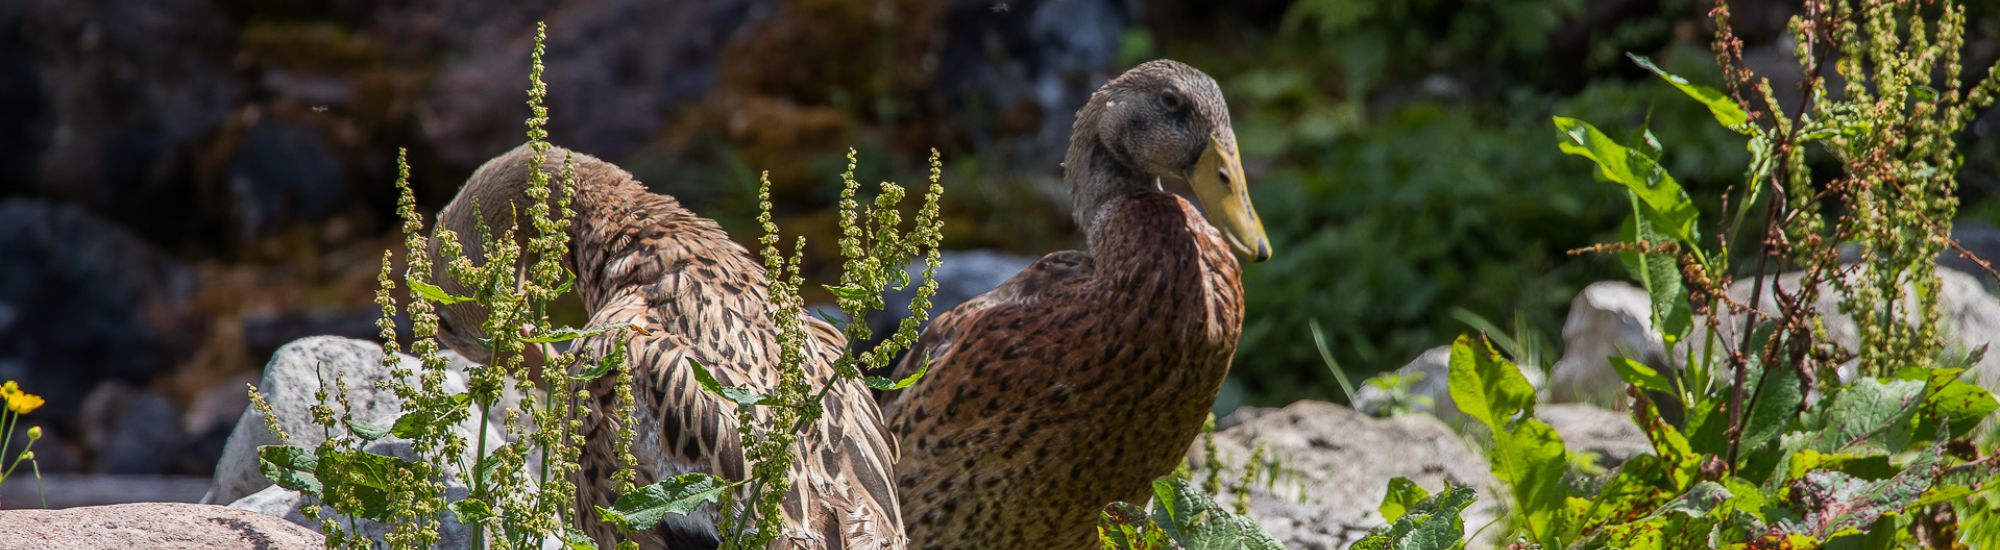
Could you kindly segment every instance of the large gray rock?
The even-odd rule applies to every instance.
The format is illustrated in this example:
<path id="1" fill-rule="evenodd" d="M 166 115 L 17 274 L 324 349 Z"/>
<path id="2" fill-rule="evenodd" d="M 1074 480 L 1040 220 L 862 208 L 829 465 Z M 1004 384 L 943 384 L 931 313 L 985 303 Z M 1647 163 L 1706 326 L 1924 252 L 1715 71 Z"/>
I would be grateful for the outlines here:
<path id="1" fill-rule="evenodd" d="M 1940 331 L 1949 346 L 1962 351 L 1990 345 L 1988 354 L 1971 369 L 1978 383 L 1990 390 L 2000 391 L 2000 298 L 1986 292 L 1976 276 L 1949 269 L 1939 269 L 1940 287 L 1938 305 L 1941 315 Z M 1840 294 L 1830 285 L 1824 285 L 1813 307 L 1825 317 L 1825 329 L 1833 343 L 1850 352 L 1860 349 L 1859 329 L 1852 317 L 1840 311 Z M 1730 291 L 1731 298 L 1748 305 L 1754 280 L 1741 280 L 1732 285 Z M 1798 288 L 1804 273 L 1794 272 L 1772 278 L 1779 287 L 1789 290 Z M 1771 296 L 1773 285 L 1765 284 L 1758 304 L 1761 311 L 1774 314 L 1777 309 Z M 1731 316 L 1724 322 L 1725 334 L 1736 334 L 1735 328 L 1743 319 L 1739 316 Z M 1840 367 L 1842 376 L 1853 375 L 1851 362 Z M 1906 288 L 1905 300 L 1914 300 L 1914 292 Z"/>
<path id="2" fill-rule="evenodd" d="M 0 544 L 12 548 L 207 549 L 316 549 L 325 547 L 324 537 L 311 530 L 281 519 L 221 506 L 178 503 L 136 503 L 52 510 L 13 510 L 0 512 Z"/>
<path id="3" fill-rule="evenodd" d="M 1609 406 L 1618 403 L 1625 384 L 1608 362 L 1609 357 L 1622 355 L 1657 365 L 1664 357 L 1664 346 L 1652 327 L 1650 299 L 1644 290 L 1628 283 L 1611 281 L 1591 284 L 1574 298 L 1563 328 L 1564 354 L 1554 365 L 1545 398 L 1552 402 L 1578 402 Z"/>
<path id="4" fill-rule="evenodd" d="M 1278 472 L 1275 483 L 1252 486 L 1248 514 L 1291 549 L 1344 549 L 1372 528 L 1384 524 L 1377 510 L 1391 477 L 1406 477 L 1434 493 L 1448 482 L 1474 487 L 1480 498 L 1463 516 L 1470 531 L 1498 516 L 1501 499 L 1482 455 L 1437 419 L 1423 415 L 1406 415 L 1380 419 L 1330 403 L 1301 401 L 1280 409 L 1244 409 L 1215 434 L 1216 464 L 1221 465 L 1225 488 L 1240 477 L 1255 447 L 1264 446 L 1267 472 L 1273 462 Z M 1197 473 L 1204 471 L 1210 460 L 1198 439 L 1188 456 Z M 1217 500 L 1226 504 L 1234 502 L 1234 496 L 1225 494 Z M 1475 541 L 1473 548 L 1490 547 L 1485 541 Z"/>
<path id="5" fill-rule="evenodd" d="M 1587 404 L 1565 403 L 1550 403 L 1536 406 L 1535 416 L 1551 426 L 1563 440 L 1570 453 L 1589 453 L 1595 455 L 1597 465 L 1607 469 L 1616 467 L 1635 456 L 1652 452 L 1651 445 L 1645 434 L 1633 423 L 1628 415 Z"/>
<path id="6" fill-rule="evenodd" d="M 324 440 L 322 428 L 312 422 L 310 411 L 323 378 L 330 381 L 336 376 L 346 381 L 353 419 L 389 426 L 402 411 L 402 401 L 387 390 L 377 389 L 377 383 L 391 379 L 389 373 L 382 367 L 383 349 L 372 342 L 334 337 L 306 338 L 282 347 L 267 366 L 258 388 L 269 402 L 291 445 L 312 448 Z M 266 429 L 263 415 L 253 408 L 245 410 L 230 436 L 216 470 L 213 485 L 204 503 L 230 503 L 272 485 L 259 470 L 257 447 L 281 443 Z M 466 390 L 464 376 L 457 368 L 447 374 L 445 390 L 455 394 Z M 480 434 L 477 413 L 457 427 L 470 440 Z M 491 449 L 505 441 L 500 432 L 489 425 L 486 440 Z M 405 365 L 416 365 L 415 357 L 402 356 Z M 472 463 L 473 450 L 469 444 L 465 463 Z M 463 369 L 463 360 L 455 362 Z"/>

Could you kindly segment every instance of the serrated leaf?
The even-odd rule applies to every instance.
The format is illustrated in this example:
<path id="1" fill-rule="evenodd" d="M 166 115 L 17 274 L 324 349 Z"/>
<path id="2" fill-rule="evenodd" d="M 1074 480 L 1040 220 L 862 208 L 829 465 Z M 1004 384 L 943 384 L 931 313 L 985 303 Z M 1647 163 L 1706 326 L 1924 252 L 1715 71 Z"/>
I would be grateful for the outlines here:
<path id="1" fill-rule="evenodd" d="M 1349 550 L 1448 550 L 1459 547 L 1463 543 L 1464 527 L 1461 512 L 1477 498 L 1475 491 L 1467 487 L 1449 487 L 1444 491 L 1412 503 L 1408 511 L 1384 526 L 1371 530 L 1370 534 L 1355 543 Z"/>
<path id="2" fill-rule="evenodd" d="M 472 301 L 472 297 L 460 296 L 451 294 L 440 287 L 418 279 L 406 274 L 406 283 L 412 293 L 423 299 L 441 305 L 449 305 L 463 302 Z"/>
<path id="3" fill-rule="evenodd" d="M 930 356 L 927 351 L 919 364 L 919 368 L 916 372 L 900 380 L 892 380 L 886 377 L 876 376 L 864 376 L 864 383 L 869 387 L 877 390 L 890 391 L 900 390 L 910 387 L 922 379 L 926 374 L 931 365 Z"/>
<path id="4" fill-rule="evenodd" d="M 1914 418 L 1921 402 L 1926 383 L 1914 380 L 1883 380 L 1864 378 L 1837 389 L 1829 398 L 1821 399 L 1813 412 L 1803 418 L 1800 437 L 1787 439 L 1787 450 L 1809 449 L 1828 454 L 1838 453 L 1859 454 L 1901 452 L 1912 440 L 1915 427 Z"/>
<path id="5" fill-rule="evenodd" d="M 1751 134 L 1753 130 L 1748 126 L 1749 116 L 1733 98 L 1716 89 L 1691 83 L 1686 79 L 1663 70 L 1653 63 L 1648 57 L 1627 52 L 1628 57 L 1641 67 L 1657 75 L 1670 84 L 1706 107 L 1717 122 L 1725 128 L 1747 135 Z"/>
<path id="6" fill-rule="evenodd" d="M 266 445 L 258 447 L 260 473 L 281 487 L 317 497 L 322 494 L 323 486 L 315 473 L 318 467 L 317 457 L 310 450 L 294 446 L 280 445 Z"/>
<path id="7" fill-rule="evenodd" d="M 1698 232 L 1695 225 L 1698 217 L 1698 212 L 1689 196 L 1664 168 L 1641 152 L 1619 144 L 1588 123 L 1572 118 L 1556 116 L 1553 120 L 1560 133 L 1559 148 L 1563 153 L 1592 160 L 1596 166 L 1595 175 L 1600 180 L 1620 185 L 1630 190 L 1639 198 L 1642 212 L 1657 231 L 1687 246 L 1698 245 Z"/>
<path id="8" fill-rule="evenodd" d="M 634 532 L 651 530 L 669 515 L 687 515 L 703 505 L 716 503 L 723 492 L 734 486 L 710 474 L 689 473 L 666 479 L 637 489 L 618 498 L 610 508 L 596 507 L 600 520 Z"/>
<path id="9" fill-rule="evenodd" d="M 521 341 L 525 343 L 557 343 L 570 341 L 593 336 L 616 330 L 631 328 L 635 323 L 619 323 L 585 328 L 569 327 L 559 327 L 551 330 L 540 332 L 523 337 Z"/>

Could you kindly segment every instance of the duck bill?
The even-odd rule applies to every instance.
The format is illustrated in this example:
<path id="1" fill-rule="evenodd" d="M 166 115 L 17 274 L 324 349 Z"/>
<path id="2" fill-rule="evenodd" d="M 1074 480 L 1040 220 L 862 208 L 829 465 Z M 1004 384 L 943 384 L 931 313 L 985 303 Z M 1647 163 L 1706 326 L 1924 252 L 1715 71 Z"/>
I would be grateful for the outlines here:
<path id="1" fill-rule="evenodd" d="M 1225 145 L 1222 140 L 1211 136 L 1209 145 L 1186 178 L 1205 211 L 1239 258 L 1249 261 L 1261 262 L 1270 259 L 1271 248 L 1262 223 L 1251 201 L 1238 152 L 1233 145 Z"/>

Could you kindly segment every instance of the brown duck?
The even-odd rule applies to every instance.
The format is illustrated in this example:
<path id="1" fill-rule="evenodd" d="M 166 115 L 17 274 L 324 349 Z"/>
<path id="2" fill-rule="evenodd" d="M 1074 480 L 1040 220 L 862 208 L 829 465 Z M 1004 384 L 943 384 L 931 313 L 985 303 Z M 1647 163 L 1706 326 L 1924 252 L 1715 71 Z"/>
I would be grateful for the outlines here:
<path id="1" fill-rule="evenodd" d="M 908 374 L 928 355 L 932 364 L 927 376 L 907 391 L 885 395 L 884 413 L 904 447 L 897 473 L 909 535 L 918 548 L 1094 548 L 1098 511 L 1111 501 L 1146 502 L 1152 480 L 1175 468 L 1202 427 L 1238 344 L 1244 305 L 1236 255 L 1258 262 L 1269 258 L 1270 247 L 1248 195 L 1224 98 L 1212 78 L 1182 63 L 1163 60 L 1140 65 L 1102 86 L 1077 115 L 1063 169 L 1077 221 L 1087 232 L 1088 250 L 1052 252 L 993 290 L 939 316 L 898 369 Z M 1215 224 L 1187 201 L 1160 188 L 1161 177 L 1187 181 Z"/>
<path id="2" fill-rule="evenodd" d="M 640 485 L 687 472 L 708 472 L 732 480 L 743 480 L 747 467 L 738 439 L 735 405 L 701 388 L 686 360 L 691 357 L 707 365 L 721 383 L 769 391 L 777 384 L 778 347 L 763 266 L 713 222 L 682 207 L 674 198 L 649 192 L 631 174 L 607 162 L 576 152 L 575 223 L 569 228 L 572 251 L 564 263 L 577 274 L 575 286 L 594 326 L 635 323 L 651 334 L 594 337 L 577 343 L 587 354 L 601 356 L 617 345 L 626 344 L 634 373 L 635 416 L 626 419 L 611 415 L 613 377 L 600 378 L 588 387 L 595 410 L 587 417 L 577 496 L 583 511 L 614 502 L 612 442 L 620 422 L 633 422 L 638 436 L 633 445 Z M 822 421 L 808 428 L 799 441 L 780 546 L 794 548 L 902 548 L 907 546 L 890 473 L 897 455 L 866 387 L 847 382 L 830 392 Z M 439 216 L 439 226 L 472 236 L 477 215 L 492 227 L 508 227 L 515 202 L 524 202 L 532 149 L 525 145 L 485 163 Z M 713 548 L 718 544 L 717 511 L 711 507 L 692 516 L 672 516 L 655 530 L 634 537 L 642 548 Z M 453 349 L 481 363 L 491 358 L 477 340 L 484 315 L 462 303 L 442 309 L 443 339 Z M 846 340 L 826 322 L 811 318 L 807 379 L 826 380 Z M 615 530 L 584 512 L 581 527 L 607 549 Z M 570 152 L 550 146 L 545 164 L 552 173 Z M 440 286 L 465 293 L 440 273 Z"/>

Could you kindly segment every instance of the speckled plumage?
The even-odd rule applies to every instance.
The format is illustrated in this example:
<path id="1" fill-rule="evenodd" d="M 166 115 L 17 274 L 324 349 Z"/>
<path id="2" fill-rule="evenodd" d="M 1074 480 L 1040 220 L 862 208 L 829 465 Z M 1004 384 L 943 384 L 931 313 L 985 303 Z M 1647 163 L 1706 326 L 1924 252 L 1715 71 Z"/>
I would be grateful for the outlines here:
<path id="1" fill-rule="evenodd" d="M 1164 61 L 1145 64 L 1106 85 L 1079 114 L 1065 166 L 1080 221 L 1088 228 L 1089 250 L 1050 253 L 996 289 L 937 317 L 900 368 L 906 373 L 927 353 L 933 362 L 928 375 L 911 389 L 884 397 L 884 411 L 904 450 L 897 473 L 912 546 L 924 548 L 1092 548 L 1099 509 L 1112 501 L 1146 502 L 1152 479 L 1171 472 L 1199 432 L 1228 369 L 1241 329 L 1243 304 L 1238 261 L 1217 231 L 1189 201 L 1161 190 L 1155 179 L 1164 169 L 1190 165 L 1199 150 L 1186 151 L 1180 134 L 1221 135 L 1234 145 L 1220 93 L 1205 75 L 1177 62 Z M 1118 111 L 1119 102 L 1148 101 L 1161 88 L 1188 96 L 1181 109 Z"/>
<path id="2" fill-rule="evenodd" d="M 576 288 L 594 326 L 637 322 L 651 334 L 594 337 L 577 343 L 587 354 L 601 356 L 622 342 L 629 345 L 637 405 L 632 419 L 605 414 L 613 409 L 613 377 L 600 378 L 589 386 L 592 412 L 586 419 L 578 494 L 581 510 L 610 505 L 616 497 L 612 474 L 618 466 L 611 452 L 619 421 L 634 423 L 639 485 L 686 472 L 707 472 L 740 481 L 747 469 L 738 438 L 735 405 L 700 388 L 686 359 L 692 357 L 707 365 L 721 383 L 769 391 L 777 384 L 777 330 L 770 316 L 764 268 L 713 221 L 692 213 L 671 197 L 650 193 L 621 168 L 580 153 L 574 156 L 578 174 L 569 264 L 577 275 Z M 890 475 L 897 453 L 866 388 L 857 382 L 845 382 L 829 393 L 824 416 L 801 436 L 785 511 L 786 529 L 779 546 L 797 548 L 903 548 L 906 544 Z M 440 216 L 440 225 L 470 236 L 475 201 L 491 220 L 507 220 L 507 207 L 522 198 L 532 150 L 524 145 L 484 164 Z M 712 506 L 690 517 L 673 517 L 653 531 L 635 537 L 643 548 L 714 547 L 717 512 Z M 826 380 L 846 341 L 834 328 L 816 319 L 807 319 L 811 339 L 806 367 L 808 380 Z M 474 339 L 481 317 L 462 304 L 444 309 L 446 344 L 478 360 L 485 355 Z M 587 512 L 580 514 L 583 528 L 604 545 L 614 531 Z M 550 146 L 545 167 L 557 173 L 567 151 Z"/>

